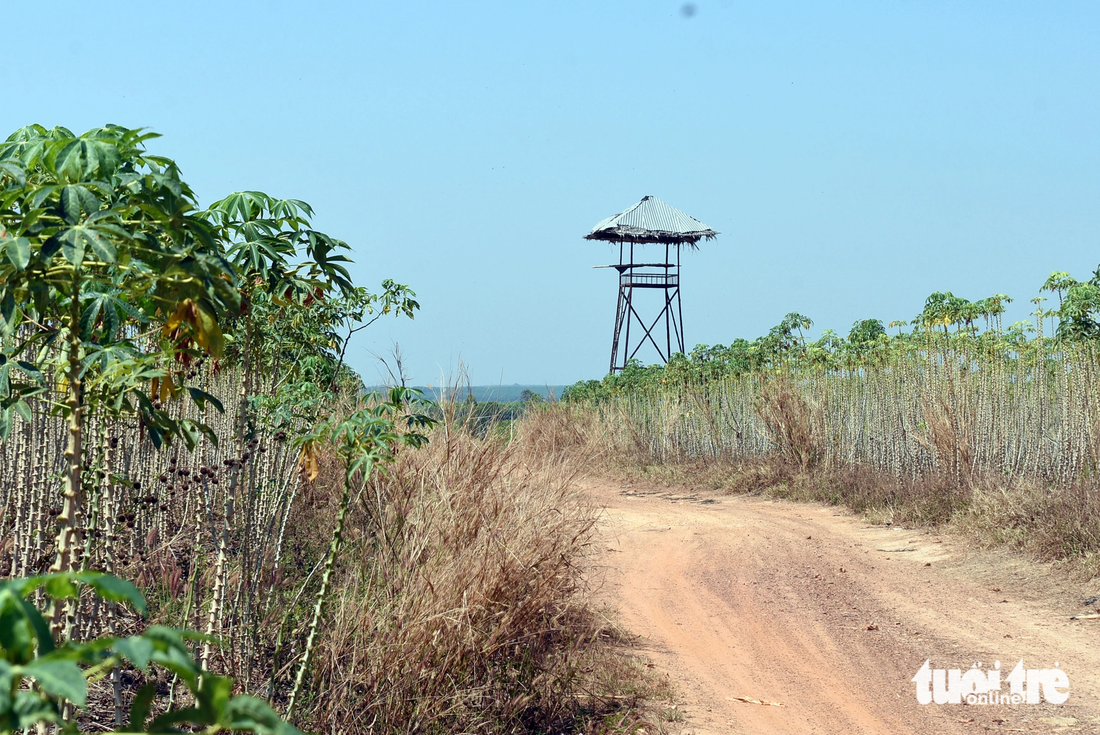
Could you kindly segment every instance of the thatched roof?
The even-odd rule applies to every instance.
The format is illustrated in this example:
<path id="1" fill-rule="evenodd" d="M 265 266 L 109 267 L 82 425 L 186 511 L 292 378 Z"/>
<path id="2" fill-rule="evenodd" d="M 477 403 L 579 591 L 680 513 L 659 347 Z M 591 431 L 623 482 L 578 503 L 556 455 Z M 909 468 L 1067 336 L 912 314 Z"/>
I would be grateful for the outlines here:
<path id="1" fill-rule="evenodd" d="M 698 220 L 652 196 L 646 196 L 638 203 L 624 211 L 597 224 L 585 239 L 617 242 L 685 244 L 695 247 L 700 239 L 713 239 L 718 233 Z"/>

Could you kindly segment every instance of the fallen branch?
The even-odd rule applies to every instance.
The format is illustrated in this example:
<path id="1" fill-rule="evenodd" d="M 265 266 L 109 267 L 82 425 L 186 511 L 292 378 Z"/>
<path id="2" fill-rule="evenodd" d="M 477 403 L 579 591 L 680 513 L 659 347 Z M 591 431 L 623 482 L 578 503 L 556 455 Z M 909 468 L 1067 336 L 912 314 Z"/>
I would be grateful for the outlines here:
<path id="1" fill-rule="evenodd" d="M 727 700 L 763 705 L 780 707 L 784 706 L 782 703 L 766 701 L 747 697 L 726 697 Z"/>

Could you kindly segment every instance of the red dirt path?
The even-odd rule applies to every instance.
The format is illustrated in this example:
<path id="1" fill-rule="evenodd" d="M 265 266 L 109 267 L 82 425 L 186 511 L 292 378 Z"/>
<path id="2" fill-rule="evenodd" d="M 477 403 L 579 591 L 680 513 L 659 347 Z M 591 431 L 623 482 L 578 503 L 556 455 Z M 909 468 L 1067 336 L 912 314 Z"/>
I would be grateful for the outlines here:
<path id="1" fill-rule="evenodd" d="M 676 686 L 678 704 L 685 714 L 684 733 L 785 733 L 843 735 L 866 733 L 1100 732 L 1100 620 L 1070 621 L 1070 616 L 1090 613 L 1081 603 L 1095 587 L 1072 583 L 1054 569 L 1008 553 L 972 552 L 960 540 L 915 530 L 871 526 L 835 508 L 742 497 L 703 497 L 594 481 L 587 488 L 605 508 L 606 595 L 659 671 L 668 672 Z M 911 679 L 927 658 L 934 668 L 991 668 L 994 660 L 1001 661 L 1003 676 L 1022 658 L 1027 668 L 1049 668 L 1057 661 L 1070 679 L 1070 699 L 1063 705 L 918 705 Z M 775 706 L 737 701 L 738 696 L 782 704 Z"/>

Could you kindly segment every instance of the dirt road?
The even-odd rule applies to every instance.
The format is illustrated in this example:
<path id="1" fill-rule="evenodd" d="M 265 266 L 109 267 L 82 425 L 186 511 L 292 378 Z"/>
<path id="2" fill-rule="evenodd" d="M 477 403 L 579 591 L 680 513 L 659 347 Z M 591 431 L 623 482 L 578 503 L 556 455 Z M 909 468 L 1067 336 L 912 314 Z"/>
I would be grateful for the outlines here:
<path id="1" fill-rule="evenodd" d="M 711 497 L 595 482 L 588 488 L 606 509 L 603 541 L 607 549 L 604 591 L 657 670 L 673 679 L 685 733 L 827 733 L 831 735 L 874 733 L 1100 732 L 1100 619 L 1071 621 L 1070 616 L 1094 613 L 1081 602 L 1100 587 L 1069 582 L 1056 570 L 1007 553 L 971 552 L 961 540 L 909 529 L 874 527 L 839 509 L 742 497 Z M 911 679 L 927 659 L 933 668 L 969 670 L 976 663 L 989 670 L 1000 660 L 1003 680 L 1021 658 L 1026 668 L 1052 668 L 1056 662 L 1068 677 L 1070 695 L 1066 704 L 919 705 Z"/>

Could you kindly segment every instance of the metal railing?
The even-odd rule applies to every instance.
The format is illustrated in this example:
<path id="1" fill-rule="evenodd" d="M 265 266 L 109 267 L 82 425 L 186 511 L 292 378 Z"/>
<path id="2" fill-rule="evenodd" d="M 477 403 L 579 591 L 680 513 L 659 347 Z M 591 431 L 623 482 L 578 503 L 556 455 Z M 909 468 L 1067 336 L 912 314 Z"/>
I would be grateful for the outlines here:
<path id="1" fill-rule="evenodd" d="M 676 287 L 679 285 L 678 278 L 678 274 L 672 273 L 667 274 L 661 273 L 624 273 L 620 275 L 620 286 L 648 287 Z"/>

